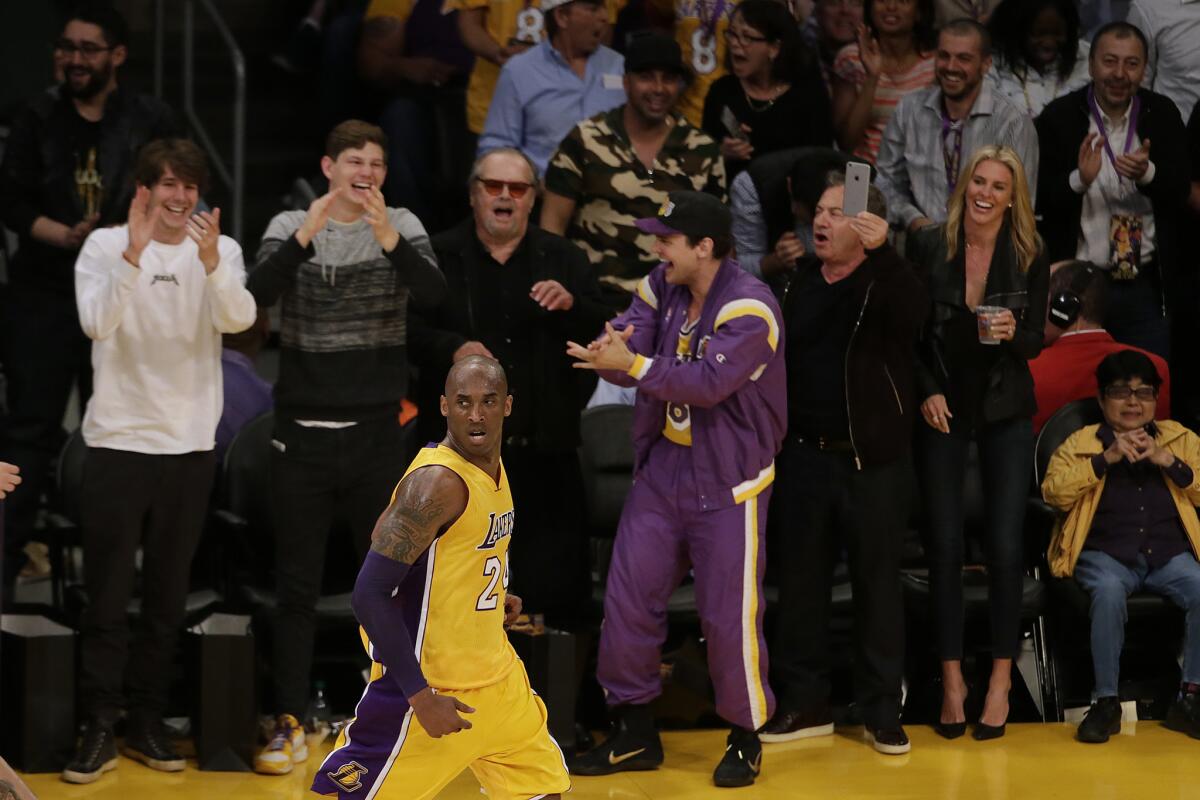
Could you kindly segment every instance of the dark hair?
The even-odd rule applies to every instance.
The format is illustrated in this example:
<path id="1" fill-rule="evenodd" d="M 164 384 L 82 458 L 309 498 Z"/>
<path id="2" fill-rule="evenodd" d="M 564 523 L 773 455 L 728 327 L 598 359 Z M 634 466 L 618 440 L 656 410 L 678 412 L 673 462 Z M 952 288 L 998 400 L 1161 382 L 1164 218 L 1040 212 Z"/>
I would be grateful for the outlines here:
<path id="1" fill-rule="evenodd" d="M 1154 364 L 1148 356 L 1136 350 L 1128 349 L 1115 352 L 1104 358 L 1095 369 L 1098 389 L 1102 393 L 1110 386 L 1119 381 L 1128 381 L 1133 378 L 1140 378 L 1142 383 L 1158 389 L 1163 381 Z"/>
<path id="2" fill-rule="evenodd" d="M 209 167 L 204 151 L 192 141 L 180 138 L 166 138 L 150 141 L 139 150 L 133 172 L 133 179 L 137 185 L 152 187 L 162 178 L 167 166 L 177 178 L 187 183 L 194 183 L 202 194 L 207 190 L 209 183 Z"/>
<path id="3" fill-rule="evenodd" d="M 1073 260 L 1067 262 L 1051 273 L 1049 284 L 1049 293 L 1052 298 L 1064 292 L 1076 293 L 1080 301 L 1080 308 L 1076 318 L 1102 324 L 1107 313 L 1108 305 L 1108 279 L 1095 265 L 1087 261 Z"/>
<path id="4" fill-rule="evenodd" d="M 928 52 L 935 48 L 937 39 L 937 33 L 934 26 L 935 14 L 932 0 L 915 0 L 917 11 L 917 16 L 912 33 L 915 45 L 918 51 Z M 864 0 L 863 15 L 864 24 L 872 34 L 879 34 L 874 26 L 872 13 L 876 0 Z"/>
<path id="5" fill-rule="evenodd" d="M 961 17 L 948 22 L 940 31 L 955 36 L 966 36 L 974 33 L 979 38 L 981 47 L 981 57 L 985 59 L 991 56 L 992 50 L 992 43 L 990 34 L 987 28 L 976 20 L 965 17 Z"/>
<path id="6" fill-rule="evenodd" d="M 108 47 L 128 46 L 128 25 L 123 15 L 114 8 L 111 2 L 100 0 L 91 0 L 75 5 L 63 19 L 63 28 L 72 21 L 80 21 L 100 27 Z"/>
<path id="7" fill-rule="evenodd" d="M 879 188 L 872 183 L 868 186 L 867 211 L 882 218 L 887 219 L 887 208 L 885 196 Z M 845 183 L 845 171 L 833 170 L 827 173 L 825 181 L 825 188 L 844 187 Z"/>
<path id="8" fill-rule="evenodd" d="M 988 28 L 992 38 L 993 48 L 1006 68 L 1019 76 L 1025 76 L 1028 65 L 1025 50 L 1025 44 L 1037 15 L 1049 8 L 1054 9 L 1065 22 L 1066 36 L 1058 55 L 1057 70 L 1060 80 L 1064 80 L 1074 70 L 1078 56 L 1080 25 L 1079 15 L 1075 3 L 1070 0 L 1004 0 L 996 8 L 989 19 Z"/>
<path id="9" fill-rule="evenodd" d="M 1137 27 L 1127 22 L 1121 21 L 1114 21 L 1106 24 L 1099 28 L 1093 36 L 1091 43 L 1092 50 L 1089 59 L 1095 52 L 1097 44 L 1101 38 L 1107 35 L 1112 35 L 1118 39 L 1124 39 L 1132 36 L 1137 38 L 1142 46 L 1144 58 L 1148 58 L 1148 42 L 1143 32 Z"/>
<path id="10" fill-rule="evenodd" d="M 360 149 L 370 142 L 378 145 L 383 151 L 386 163 L 388 147 L 388 140 L 386 135 L 380 127 L 362 120 L 350 119 L 340 123 L 331 130 L 326 139 L 325 154 L 335 161 L 341 153 L 349 149 Z"/>
<path id="11" fill-rule="evenodd" d="M 723 259 L 733 250 L 733 241 L 731 237 L 717 236 L 701 237 L 695 238 L 685 234 L 684 237 L 689 247 L 696 247 L 703 238 L 710 238 L 713 242 L 713 253 L 712 257 L 716 259 Z"/>
<path id="12" fill-rule="evenodd" d="M 731 16 L 739 16 L 745 24 L 762 34 L 769 42 L 780 46 L 779 53 L 772 65 L 772 78 L 778 81 L 797 83 L 804 69 L 813 63 L 813 55 L 803 41 L 797 23 L 785 5 L 775 0 L 743 0 L 734 10 Z M 731 58 L 727 47 L 726 54 L 727 61 Z"/>

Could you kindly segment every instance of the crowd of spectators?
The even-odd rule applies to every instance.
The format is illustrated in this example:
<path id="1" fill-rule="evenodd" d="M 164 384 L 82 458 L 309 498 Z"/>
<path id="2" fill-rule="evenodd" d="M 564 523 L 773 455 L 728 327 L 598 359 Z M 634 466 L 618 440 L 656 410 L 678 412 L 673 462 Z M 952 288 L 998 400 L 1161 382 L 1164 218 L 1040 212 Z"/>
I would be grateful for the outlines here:
<path id="1" fill-rule="evenodd" d="M 1094 397 L 1104 421 L 1075 433 L 1051 460 L 1042 490 L 1059 511 L 1047 564 L 1090 594 L 1096 699 L 1077 738 L 1101 743 L 1114 731 L 1125 595 L 1159 592 L 1190 611 L 1181 683 L 1166 724 L 1200 739 L 1200 522 L 1196 518 L 1200 378 L 1194 367 L 1200 203 L 1200 2 L 1133 0 L 1127 12 L 1058 0 L 607 0 L 378 0 L 311 6 L 296 34 L 324 38 L 325 73 L 350 75 L 318 164 L 324 187 L 308 207 L 271 218 L 250 269 L 207 200 L 208 162 L 165 104 L 124 85 L 128 25 L 104 0 L 90 0 L 69 14 L 52 49 L 57 82 L 14 117 L 0 166 L 0 221 L 17 236 L 0 307 L 0 352 L 8 400 L 0 430 L 0 462 L 23 482 L 5 503 L 4 588 L 9 593 L 32 537 L 72 390 L 81 396 L 86 457 L 80 506 L 87 604 L 80 619 L 83 734 L 63 779 L 89 783 L 116 766 L 115 724 L 127 717 L 126 753 L 160 770 L 184 767 L 161 720 L 190 571 L 221 456 L 244 424 L 273 410 L 269 483 L 276 589 L 268 712 L 277 723 L 254 768 L 281 775 L 306 758 L 302 720 L 311 680 L 317 609 L 330 536 L 348 530 L 347 548 L 363 559 L 372 526 L 412 456 L 405 424 L 436 440 L 441 377 L 464 356 L 490 356 L 505 367 L 514 403 L 502 449 L 520 521 L 512 546 L 513 589 L 555 628 L 593 629 L 579 417 L 596 382 L 632 407 L 637 476 L 613 544 L 596 673 L 616 720 L 613 737 L 572 764 L 582 775 L 654 767 L 664 759 L 648 705 L 660 691 L 669 595 L 690 572 L 730 746 L 713 776 L 719 786 L 752 784 L 766 743 L 831 733 L 830 589 L 833 562 L 846 553 L 854 597 L 854 691 L 872 746 L 889 755 L 910 750 L 902 724 L 905 645 L 900 553 L 916 474 L 942 695 L 936 731 L 947 738 L 1004 736 L 1020 628 L 1035 436 L 1064 404 Z M 990 674 L 979 720 L 967 720 L 964 670 L 964 475 L 976 450 L 982 476 Z M 772 637 L 762 630 L 768 516 L 781 537 L 779 611 Z M 254 371 L 276 305 L 279 371 L 272 387 Z M 861 208 L 843 169 L 853 161 L 873 176 Z M 140 572 L 143 611 L 130 626 L 124 613 Z"/>

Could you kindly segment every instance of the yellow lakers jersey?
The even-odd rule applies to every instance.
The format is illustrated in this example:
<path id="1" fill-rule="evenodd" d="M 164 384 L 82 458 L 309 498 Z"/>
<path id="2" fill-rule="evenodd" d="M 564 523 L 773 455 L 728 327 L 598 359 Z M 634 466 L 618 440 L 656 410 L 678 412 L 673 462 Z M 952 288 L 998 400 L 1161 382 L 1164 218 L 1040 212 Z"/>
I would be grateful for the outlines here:
<path id="1" fill-rule="evenodd" d="M 503 465 L 498 484 L 492 477 L 445 445 L 423 447 L 404 475 L 433 464 L 451 469 L 464 481 L 468 490 L 468 505 L 458 520 L 435 541 L 413 566 L 400 591 L 404 595 L 406 616 L 418 606 L 419 614 L 408 620 L 421 670 L 430 686 L 440 689 L 470 689 L 490 685 L 504 679 L 518 659 L 503 628 L 505 593 L 509 582 L 508 551 L 514 523 L 514 506 Z"/>
<path id="2" fill-rule="evenodd" d="M 666 418 L 663 431 L 664 437 L 677 444 L 692 447 L 690 408 L 687 404 L 667 402 L 665 414 Z M 693 351 L 692 342 L 693 336 L 699 320 L 685 320 L 678 333 L 676 352 L 677 361 L 685 362 L 693 360 Z"/>

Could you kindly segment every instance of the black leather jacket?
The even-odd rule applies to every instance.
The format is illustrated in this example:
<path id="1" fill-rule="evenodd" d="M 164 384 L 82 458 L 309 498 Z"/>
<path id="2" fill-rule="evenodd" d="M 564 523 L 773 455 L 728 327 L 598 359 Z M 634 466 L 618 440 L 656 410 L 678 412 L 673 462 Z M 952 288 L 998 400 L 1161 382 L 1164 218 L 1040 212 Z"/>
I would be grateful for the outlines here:
<path id="1" fill-rule="evenodd" d="M 1042 348 L 1048 301 L 1049 264 L 1043 247 L 1025 274 L 1020 273 L 1006 223 L 998 238 L 986 283 L 984 304 L 1006 307 L 1013 312 L 1017 325 L 1014 338 L 1001 344 L 1001 354 L 989 373 L 982 411 L 982 421 L 990 423 L 1021 417 L 1030 417 L 1036 412 L 1036 403 L 1028 361 L 1036 357 Z M 917 381 L 919 397 L 922 401 L 935 394 L 945 394 L 950 381 L 944 354 L 946 323 L 955 312 L 966 309 L 965 265 L 961 253 L 948 256 L 943 225 L 926 227 L 910 235 L 907 248 L 908 257 L 928 272 L 933 306 L 918 347 Z"/>

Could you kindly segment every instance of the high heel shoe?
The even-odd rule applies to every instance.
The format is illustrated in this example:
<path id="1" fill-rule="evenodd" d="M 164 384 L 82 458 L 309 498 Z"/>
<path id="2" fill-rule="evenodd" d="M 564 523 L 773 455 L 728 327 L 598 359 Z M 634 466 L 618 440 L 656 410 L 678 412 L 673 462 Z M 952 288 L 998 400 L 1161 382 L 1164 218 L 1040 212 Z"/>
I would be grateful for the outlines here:
<path id="1" fill-rule="evenodd" d="M 983 741 L 1001 738 L 1005 735 L 1006 723 L 1003 723 L 998 726 L 994 726 L 979 722 L 977 722 L 972 733 L 972 737 L 978 741 Z"/>
<path id="2" fill-rule="evenodd" d="M 946 739 L 951 740 L 958 738 L 964 735 L 966 731 L 966 722 L 943 723 L 939 721 L 932 726 L 936 733 Z"/>

